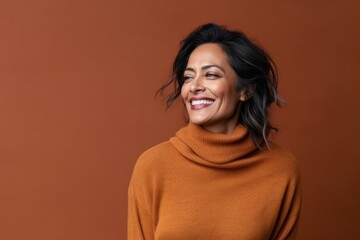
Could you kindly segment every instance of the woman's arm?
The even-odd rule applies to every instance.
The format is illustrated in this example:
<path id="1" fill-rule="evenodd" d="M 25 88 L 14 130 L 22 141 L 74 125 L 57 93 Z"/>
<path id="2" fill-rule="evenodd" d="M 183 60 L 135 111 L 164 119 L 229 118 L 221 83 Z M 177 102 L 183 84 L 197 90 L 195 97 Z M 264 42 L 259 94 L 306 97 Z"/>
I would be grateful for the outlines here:
<path id="1" fill-rule="evenodd" d="M 128 240 L 154 240 L 153 231 L 153 220 L 151 215 L 149 211 L 144 208 L 141 204 L 138 199 L 136 194 L 134 188 L 133 180 L 131 180 L 128 191 Z"/>
<path id="2" fill-rule="evenodd" d="M 294 171 L 289 180 L 286 191 L 284 195 L 281 208 L 271 239 L 276 240 L 292 240 L 296 239 L 298 225 L 300 216 L 302 195 L 301 190 L 301 182 L 299 168 L 297 167 Z"/>

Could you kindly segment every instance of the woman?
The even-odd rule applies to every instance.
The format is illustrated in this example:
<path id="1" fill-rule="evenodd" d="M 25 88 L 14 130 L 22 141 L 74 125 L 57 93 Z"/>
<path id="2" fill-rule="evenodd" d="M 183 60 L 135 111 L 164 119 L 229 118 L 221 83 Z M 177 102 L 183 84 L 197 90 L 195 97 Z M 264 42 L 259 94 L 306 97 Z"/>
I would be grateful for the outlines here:
<path id="1" fill-rule="evenodd" d="M 173 78 L 162 89 L 174 83 L 175 89 L 168 99 L 168 107 L 180 95 L 185 105 L 189 116 L 189 124 L 180 130 L 168 141 L 155 146 L 142 154 L 135 165 L 129 188 L 128 240 L 146 239 L 168 240 L 185 239 L 223 240 L 295 239 L 301 204 L 301 192 L 298 166 L 292 154 L 286 150 L 269 141 L 268 136 L 273 129 L 268 116 L 268 108 L 271 103 L 281 103 L 276 89 L 277 85 L 276 69 L 272 61 L 262 48 L 253 43 L 241 32 L 229 30 L 215 24 L 206 24 L 196 29 L 184 39 L 173 65 Z"/>

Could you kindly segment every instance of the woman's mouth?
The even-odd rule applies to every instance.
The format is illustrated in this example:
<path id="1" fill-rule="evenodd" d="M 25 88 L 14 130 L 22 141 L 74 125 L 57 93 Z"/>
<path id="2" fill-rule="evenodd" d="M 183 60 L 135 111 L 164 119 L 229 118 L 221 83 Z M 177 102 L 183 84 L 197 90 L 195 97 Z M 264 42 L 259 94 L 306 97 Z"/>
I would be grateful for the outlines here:
<path id="1" fill-rule="evenodd" d="M 211 105 L 214 101 L 215 100 L 211 99 L 205 98 L 207 99 L 191 99 L 190 101 L 191 109 L 194 110 L 202 109 Z"/>

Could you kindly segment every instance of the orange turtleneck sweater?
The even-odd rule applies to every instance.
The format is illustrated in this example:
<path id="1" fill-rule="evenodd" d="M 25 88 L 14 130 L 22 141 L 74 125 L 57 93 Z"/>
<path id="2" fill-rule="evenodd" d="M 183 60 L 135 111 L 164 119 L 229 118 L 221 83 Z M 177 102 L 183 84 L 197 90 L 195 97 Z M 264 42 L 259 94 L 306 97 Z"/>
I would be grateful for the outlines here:
<path id="1" fill-rule="evenodd" d="M 200 126 L 191 124 L 181 129 L 168 141 L 160 144 L 144 152 L 136 162 L 129 187 L 128 198 L 128 240 L 135 240 L 197 240 L 240 240 L 295 239 L 300 211 L 301 199 L 301 191 L 298 165 L 291 153 L 275 144 L 271 144 L 271 150 L 258 150 L 254 144 L 247 129 L 241 125 L 237 126 L 233 133 L 226 135 L 209 132 Z"/>

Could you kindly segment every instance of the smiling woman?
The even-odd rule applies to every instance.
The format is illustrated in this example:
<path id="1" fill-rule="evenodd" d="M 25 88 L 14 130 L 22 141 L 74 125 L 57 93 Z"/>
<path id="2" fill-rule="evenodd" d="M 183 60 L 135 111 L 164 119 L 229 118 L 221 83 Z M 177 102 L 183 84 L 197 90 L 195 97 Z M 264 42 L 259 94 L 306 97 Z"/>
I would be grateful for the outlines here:
<path id="1" fill-rule="evenodd" d="M 244 91 L 239 91 L 236 87 L 236 74 L 229 64 L 227 56 L 218 44 L 208 43 L 200 46 L 194 50 L 189 59 L 184 75 L 184 82 L 181 90 L 181 94 L 187 110 L 191 122 L 202 126 L 211 132 L 222 133 L 226 134 L 231 133 L 237 124 L 239 112 L 240 101 L 245 100 L 245 96 Z"/>
<path id="2" fill-rule="evenodd" d="M 263 49 L 252 42 L 240 31 L 231 31 L 215 24 L 206 24 L 196 29 L 183 41 L 173 66 L 173 76 L 160 91 L 174 83 L 175 89 L 168 99 L 167 106 L 171 105 L 181 95 L 189 116 L 189 124 L 180 130 L 170 140 L 153 147 L 141 155 L 135 165 L 128 192 L 128 240 L 147 239 L 205 239 L 209 240 L 228 239 L 295 239 L 301 204 L 301 190 L 299 169 L 296 160 L 290 152 L 269 141 L 268 136 L 273 128 L 268 118 L 268 107 L 272 104 L 281 102 L 276 89 L 277 82 L 275 65 Z"/>

